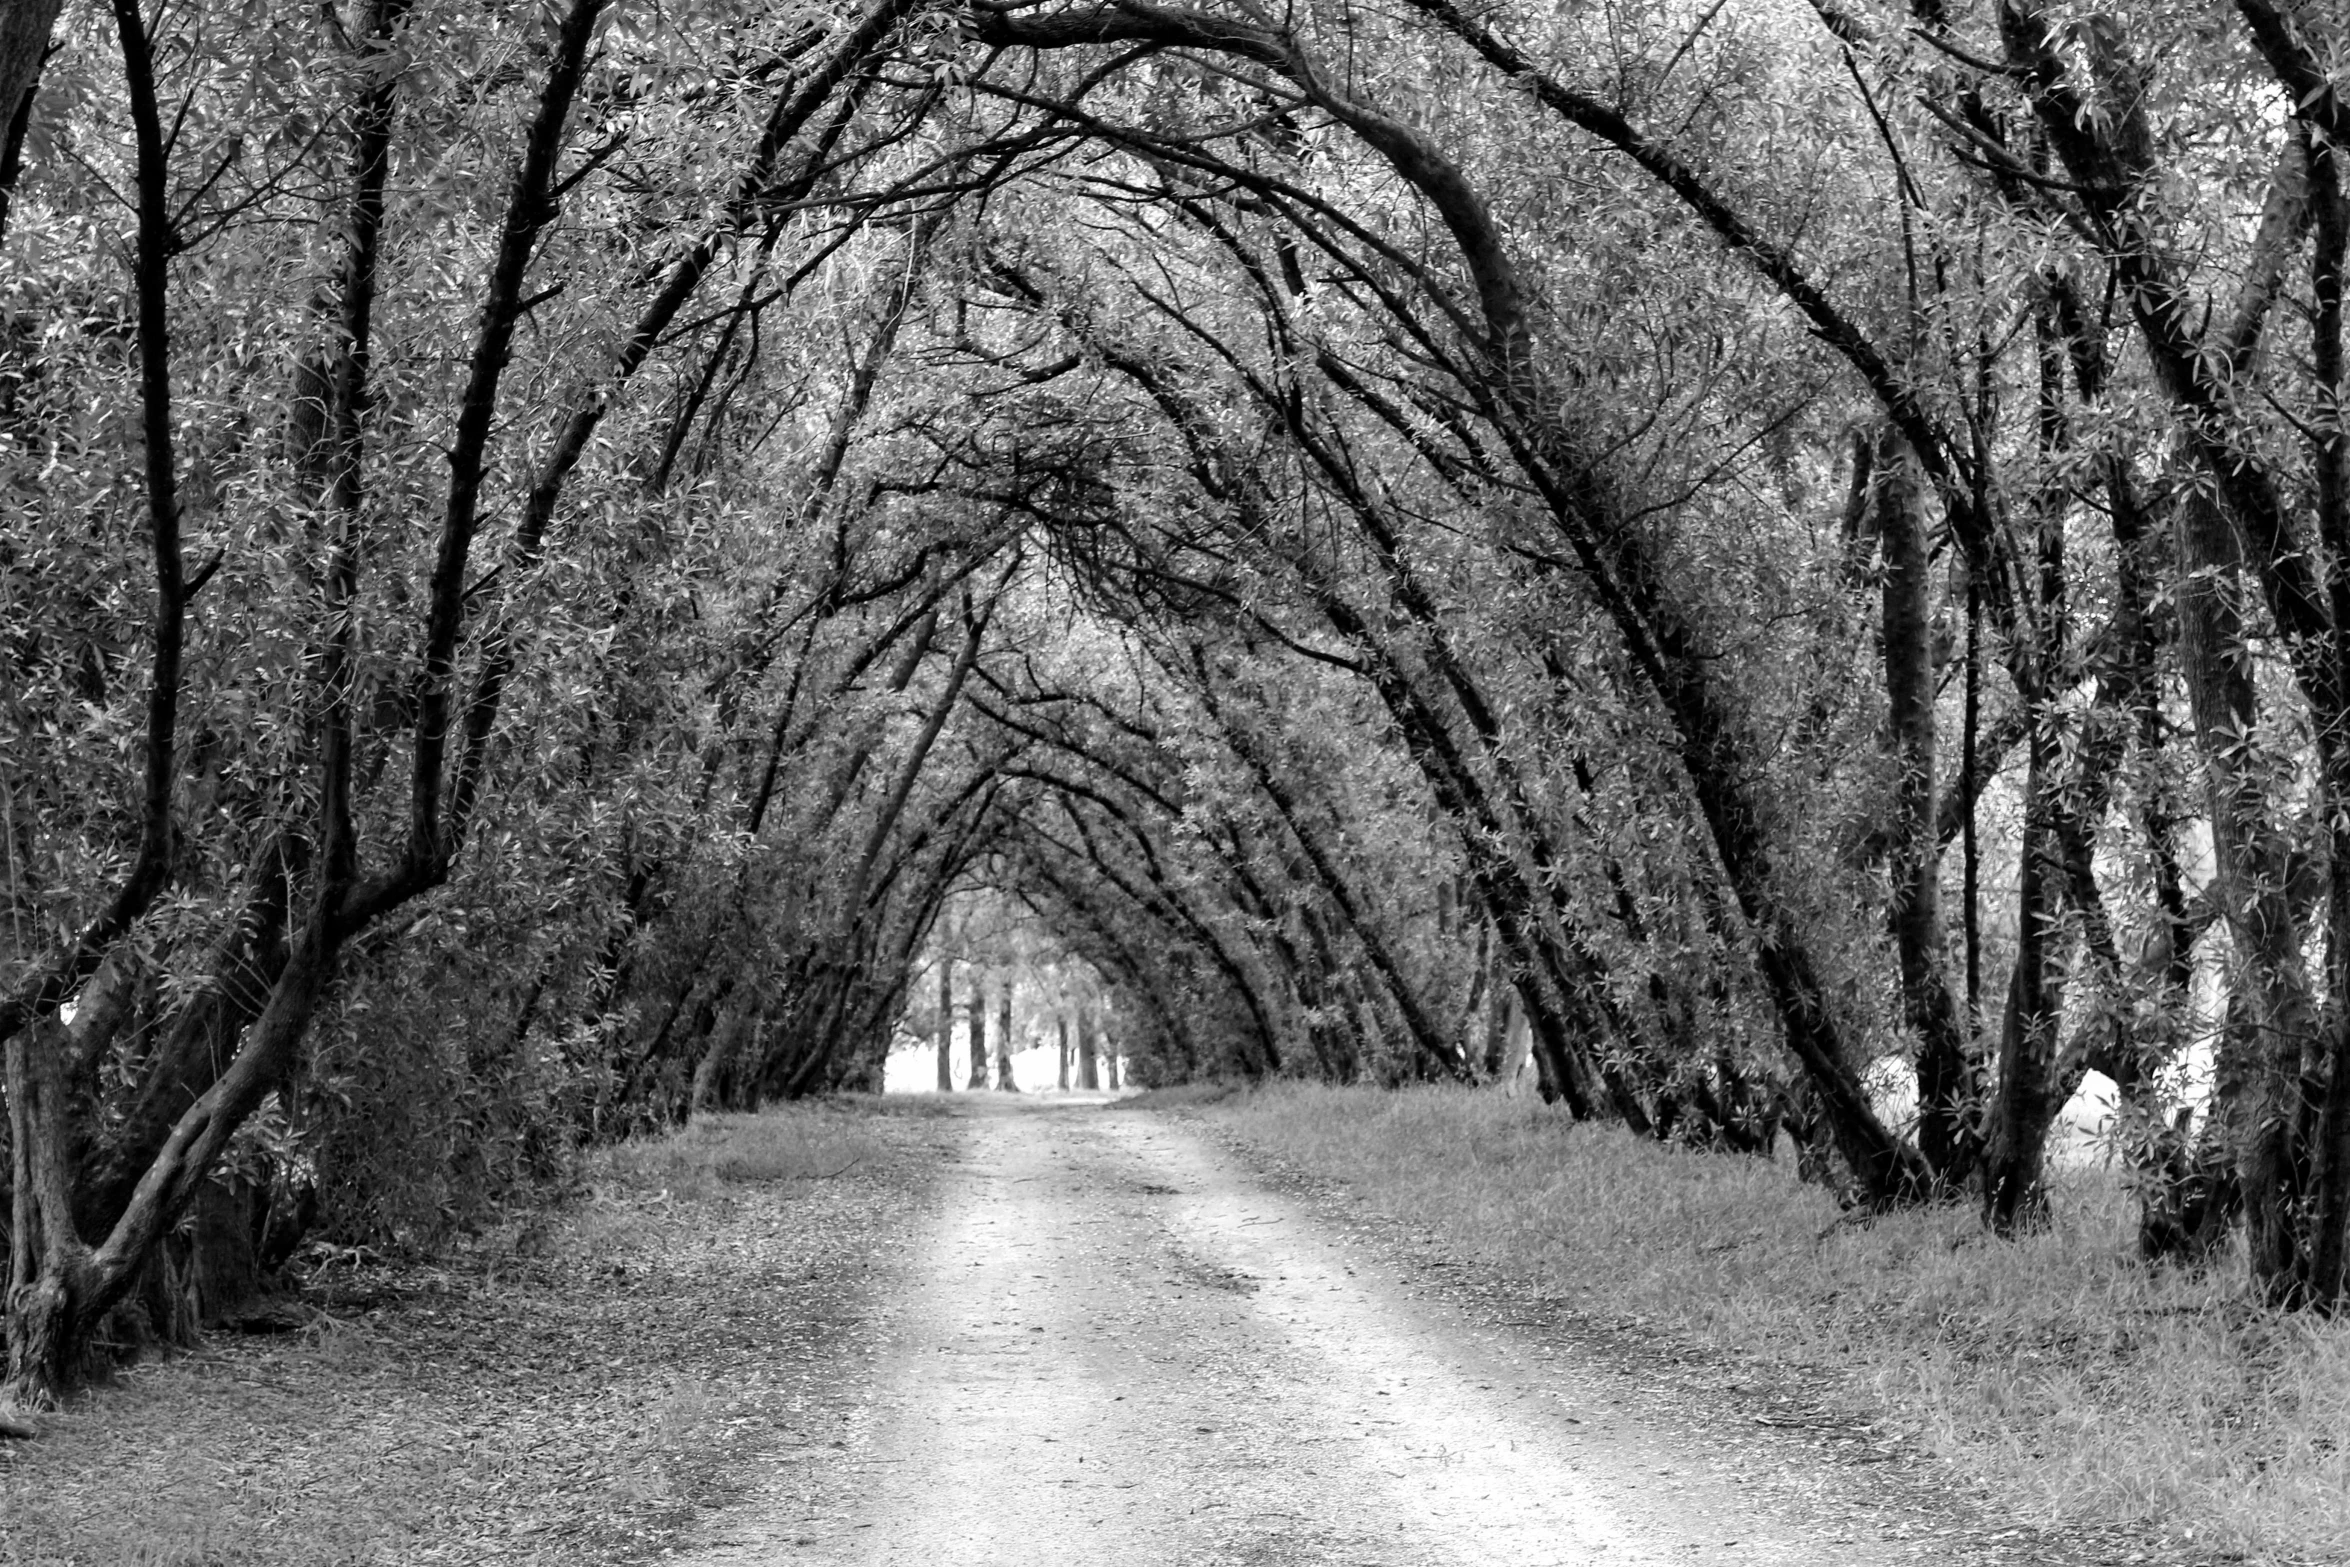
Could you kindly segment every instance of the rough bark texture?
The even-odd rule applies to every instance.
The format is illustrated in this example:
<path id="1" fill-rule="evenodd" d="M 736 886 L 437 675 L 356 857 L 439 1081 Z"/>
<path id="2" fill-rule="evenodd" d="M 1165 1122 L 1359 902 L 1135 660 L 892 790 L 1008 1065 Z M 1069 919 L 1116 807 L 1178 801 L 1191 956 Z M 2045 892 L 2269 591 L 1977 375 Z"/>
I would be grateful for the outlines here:
<path id="1" fill-rule="evenodd" d="M 8 1311 L 7 1401 L 20 1409 L 49 1410 L 81 1378 L 80 1341 L 74 1330 L 91 1285 L 89 1253 L 72 1223 L 67 1135 L 64 1029 L 52 1018 L 43 1018 L 12 1036 L 6 1044 L 5 1085 L 12 1112 L 12 1201 Z"/>

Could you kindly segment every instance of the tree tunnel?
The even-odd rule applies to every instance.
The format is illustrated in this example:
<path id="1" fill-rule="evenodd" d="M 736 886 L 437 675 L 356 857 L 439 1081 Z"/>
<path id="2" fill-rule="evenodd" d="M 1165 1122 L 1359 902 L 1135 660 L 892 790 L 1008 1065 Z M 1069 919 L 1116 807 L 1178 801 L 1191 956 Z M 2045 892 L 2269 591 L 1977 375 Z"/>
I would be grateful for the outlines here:
<path id="1" fill-rule="evenodd" d="M 2089 1072 L 2112 1084 L 2153 1252 L 2207 1252 L 2240 1211 L 2257 1277 L 2278 1301 L 2338 1300 L 2350 1193 L 2350 860 L 2332 846 L 2349 775 L 2339 94 L 2322 71 L 2338 22 L 2246 1 L 2238 27 L 1889 5 L 1573 11 L 1126 1 L 496 6 L 369 0 L 248 20 L 114 3 L 17 7 L 4 24 L 6 573 L 10 1387 L 36 1403 L 79 1378 L 109 1316 L 183 1332 L 190 1212 L 232 1209 L 258 1268 L 303 1233 L 420 1234 L 561 1165 L 568 1149 L 707 1110 L 878 1084 L 888 1050 L 947 1013 L 970 911 L 1017 925 L 1113 1004 L 1136 1075 L 1489 1083 L 1515 1027 L 1558 1114 L 1748 1153 L 1792 1137 L 1856 1205 L 1971 1199 L 2001 1232 L 2034 1223 L 2051 1125 Z M 2225 89 L 2203 98 L 2143 62 L 2200 50 Z"/>

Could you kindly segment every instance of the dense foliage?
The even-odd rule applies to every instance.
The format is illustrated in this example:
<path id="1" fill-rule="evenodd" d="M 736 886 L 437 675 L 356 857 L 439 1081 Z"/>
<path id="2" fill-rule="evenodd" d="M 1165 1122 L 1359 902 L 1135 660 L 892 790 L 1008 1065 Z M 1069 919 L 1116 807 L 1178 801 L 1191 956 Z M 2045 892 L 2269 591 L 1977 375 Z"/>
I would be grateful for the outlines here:
<path id="1" fill-rule="evenodd" d="M 2036 1222 L 2051 1123 L 2092 1069 L 2113 1082 L 2151 1256 L 2207 1258 L 2240 1214 L 2255 1277 L 2279 1304 L 2338 1301 L 2350 1207 L 2350 853 L 2350 442 L 2342 423 L 2346 32 L 2320 4 L 1519 7 L 1002 2 L 197 5 L 11 6 L 0 20 L 6 291 L 0 298 L 0 711 L 5 751 L 11 1387 L 37 1402 L 123 1332 L 167 1333 L 312 1236 L 424 1243 L 598 1139 L 707 1108 L 875 1082 L 891 1044 L 949 1021 L 953 966 L 1017 926 L 1030 962 L 1104 991 L 1137 1076 L 1491 1077 L 1528 1049 L 1546 1099 L 1659 1137 L 1757 1151 L 1785 1134 L 1854 1203 L 1973 1197 L 2002 1232 Z"/>

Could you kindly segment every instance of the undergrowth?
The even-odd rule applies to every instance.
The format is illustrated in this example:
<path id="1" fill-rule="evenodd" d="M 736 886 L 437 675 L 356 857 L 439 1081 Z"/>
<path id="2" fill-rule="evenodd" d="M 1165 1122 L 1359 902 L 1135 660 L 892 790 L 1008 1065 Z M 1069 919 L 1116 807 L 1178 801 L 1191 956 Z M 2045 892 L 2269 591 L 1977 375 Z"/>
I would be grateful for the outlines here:
<path id="1" fill-rule="evenodd" d="M 1291 1085 L 1233 1098 L 1212 1113 L 1259 1153 L 1346 1188 L 1368 1206 L 1434 1231 L 1505 1278 L 1594 1317 L 1790 1371 L 1910 1432 L 2034 1522 L 2127 1525 L 2188 1542 L 2190 1554 L 2340 1558 L 2350 1521 L 2350 1324 L 2270 1312 L 2251 1298 L 2241 1258 L 2223 1259 L 2208 1276 L 2142 1265 L 2133 1254 L 2134 1213 L 2117 1177 L 2100 1169 L 2057 1172 L 2049 1227 L 2012 1243 L 1988 1239 L 1971 1209 L 1941 1208 L 1848 1223 L 1827 1195 L 1773 1161 L 1660 1147 L 1613 1128 L 1569 1124 L 1539 1103 L 1461 1090 L 1380 1091 Z"/>
<path id="2" fill-rule="evenodd" d="M 843 1174 L 879 1153 L 881 1146 L 872 1132 L 858 1123 L 871 1106 L 845 1102 L 838 1105 L 815 1103 L 792 1106 L 788 1111 L 753 1114 L 704 1114 L 676 1132 L 659 1138 L 632 1140 L 602 1151 L 590 1165 L 590 1184 L 646 1194 L 666 1193 L 681 1200 L 706 1200 L 722 1195 L 724 1185 L 824 1179 Z"/>

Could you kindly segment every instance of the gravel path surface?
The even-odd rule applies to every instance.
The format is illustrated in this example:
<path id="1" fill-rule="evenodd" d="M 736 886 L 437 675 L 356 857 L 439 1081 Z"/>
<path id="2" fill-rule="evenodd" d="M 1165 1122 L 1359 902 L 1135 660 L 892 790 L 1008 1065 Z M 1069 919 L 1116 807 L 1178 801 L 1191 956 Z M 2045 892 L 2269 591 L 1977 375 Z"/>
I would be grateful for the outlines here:
<path id="1" fill-rule="evenodd" d="M 880 1348 L 840 1447 L 789 1451 L 771 1465 L 762 1497 L 715 1520 L 685 1557 L 699 1567 L 1035 1564 L 1508 1564 L 1662 1563 L 1851 1564 L 1943 1559 L 1930 1538 L 1894 1538 L 1837 1503 L 1851 1472 L 1811 1473 L 1782 1447 L 1696 1442 L 1625 1403 L 1619 1383 L 1511 1329 L 1405 1287 L 1374 1254 L 1247 1173 L 1232 1156 L 1183 1119 L 974 1097 L 957 1101 L 966 1138 L 943 1205 L 893 1266 L 900 1287 L 879 1313 Z"/>

